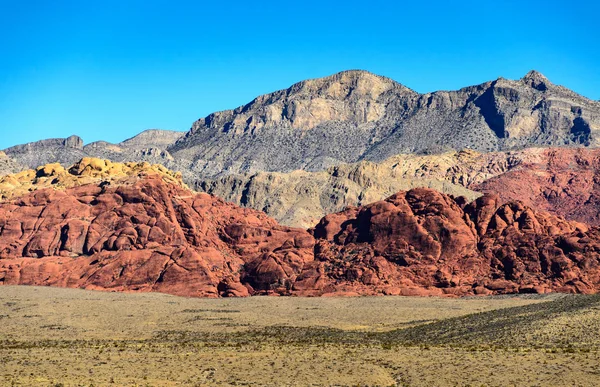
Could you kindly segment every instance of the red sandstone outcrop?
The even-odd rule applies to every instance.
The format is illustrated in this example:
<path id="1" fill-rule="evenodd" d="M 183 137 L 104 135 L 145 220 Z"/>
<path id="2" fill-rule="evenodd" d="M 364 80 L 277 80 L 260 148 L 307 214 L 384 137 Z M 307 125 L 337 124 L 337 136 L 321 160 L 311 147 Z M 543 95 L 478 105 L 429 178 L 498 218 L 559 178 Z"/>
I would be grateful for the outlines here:
<path id="1" fill-rule="evenodd" d="M 313 259 L 313 238 L 306 231 L 281 226 L 261 212 L 239 208 L 207 194 L 197 194 L 157 177 L 149 177 L 116 186 L 90 184 L 65 190 L 42 189 L 0 206 L 0 283 L 11 284 L 45 285 L 123 291 L 156 291 L 189 296 L 244 296 L 258 290 L 285 291 L 298 275 L 304 263 Z M 248 278 L 241 284 L 241 272 Z"/>
<path id="2" fill-rule="evenodd" d="M 456 295 L 556 291 L 590 293 L 600 289 L 600 233 L 598 229 L 567 221 L 545 212 L 537 212 L 517 202 L 503 204 L 498 197 L 487 195 L 466 206 L 461 201 L 429 189 L 416 189 L 406 192 L 401 192 L 385 200 L 360 208 L 351 208 L 343 212 L 326 216 L 312 231 L 317 239 L 315 250 L 316 259 L 298 280 L 296 287 L 307 291 L 318 285 L 322 292 L 350 290 L 361 293 L 376 293 L 418 295 L 452 294 Z"/>
<path id="3" fill-rule="evenodd" d="M 469 185 L 470 189 L 486 193 L 495 193 L 504 201 L 521 201 L 527 206 L 540 210 L 548 211 L 566 218 L 596 226 L 600 226 L 600 149 L 574 148 L 552 148 L 537 151 L 538 157 L 525 160 L 517 167 L 497 176 L 476 184 Z M 519 153 L 535 153 L 536 150 L 526 150 Z"/>
<path id="4" fill-rule="evenodd" d="M 498 196 L 486 195 L 469 204 L 462 198 L 455 198 L 430 189 L 414 189 L 362 207 L 355 207 L 324 217 L 311 232 L 282 226 L 262 212 L 241 208 L 209 195 L 192 192 L 167 173 L 148 174 L 135 167 L 119 172 L 117 179 L 95 177 L 88 183 L 80 177 L 87 166 L 74 170 L 40 170 L 38 179 L 55 176 L 50 182 L 33 180 L 34 191 L 0 204 L 0 283 L 57 286 L 120 291 L 156 291 L 189 296 L 245 296 L 255 294 L 312 295 L 402 294 L 407 295 L 458 295 L 556 291 L 590 293 L 600 290 L 600 230 L 541 211 L 536 211 L 520 202 L 505 202 Z M 58 189 L 52 188 L 51 181 L 65 181 Z"/>

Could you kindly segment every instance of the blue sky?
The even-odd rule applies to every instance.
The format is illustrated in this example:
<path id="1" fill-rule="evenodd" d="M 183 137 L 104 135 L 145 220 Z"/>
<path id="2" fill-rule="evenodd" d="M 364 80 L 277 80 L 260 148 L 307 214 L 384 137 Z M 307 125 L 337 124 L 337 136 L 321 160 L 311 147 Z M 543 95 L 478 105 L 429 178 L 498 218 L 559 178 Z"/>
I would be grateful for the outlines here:
<path id="1" fill-rule="evenodd" d="M 188 130 L 193 121 L 214 111 L 237 107 L 259 95 L 286 87 L 299 80 L 324 76 L 346 69 L 363 69 L 392 78 L 419 92 L 458 88 L 500 77 L 519 78 L 532 68 L 540 71 L 554 82 L 568 87 L 590 98 L 600 99 L 600 31 L 596 25 L 600 7 L 593 1 L 568 2 L 560 1 L 390 1 L 220 2 L 132 0 L 64 1 L 0 0 L 0 149 L 19 143 L 78 134 L 86 143 L 101 139 L 116 143 L 148 128 Z"/>

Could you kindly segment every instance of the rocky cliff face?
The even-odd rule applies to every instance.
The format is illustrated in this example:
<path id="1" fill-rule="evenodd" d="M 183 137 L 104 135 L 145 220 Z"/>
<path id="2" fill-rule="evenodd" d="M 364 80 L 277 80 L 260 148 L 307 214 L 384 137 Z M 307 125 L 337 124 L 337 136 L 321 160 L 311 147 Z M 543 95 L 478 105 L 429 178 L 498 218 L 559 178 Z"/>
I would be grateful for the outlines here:
<path id="1" fill-rule="evenodd" d="M 13 201 L 0 205 L 0 283 L 56 286 L 119 291 L 156 291 L 188 296 L 245 296 L 254 291 L 286 291 L 307 260 L 313 260 L 313 239 L 306 231 L 282 227 L 262 213 L 247 209 L 240 209 L 207 194 L 195 194 L 158 176 L 133 177 L 118 184 L 88 184 L 60 191 L 50 188 L 38 190 Z"/>
<path id="2" fill-rule="evenodd" d="M 464 196 L 470 201 L 485 193 L 497 194 L 503 201 L 522 201 L 525 205 L 573 220 L 596 226 L 600 225 L 600 171 L 600 153 L 598 149 L 584 148 L 530 148 L 518 151 L 482 153 L 471 151 L 449 152 L 437 155 L 398 155 L 378 163 L 365 161 L 351 164 L 342 164 L 320 172 L 295 171 L 290 173 L 262 172 L 251 175 L 233 175 L 197 183 L 194 188 L 222 197 L 239 205 L 261 210 L 284 224 L 299 227 L 308 227 L 326 214 L 343 210 L 346 206 L 358 206 L 383 199 L 400 190 L 422 187 L 433 188 L 441 192 L 457 196 Z"/>
<path id="3" fill-rule="evenodd" d="M 551 290 L 573 292 L 597 292 L 600 278 L 599 229 L 589 229 L 584 225 L 569 222 L 544 212 L 536 212 L 518 202 L 502 203 L 497 197 L 485 196 L 468 205 L 432 190 L 416 189 L 394 195 L 387 199 L 361 208 L 352 208 L 340 213 L 328 215 L 312 231 L 318 241 L 315 249 L 317 260 L 311 264 L 313 271 L 306 270 L 307 275 L 299 280 L 316 287 L 315 277 L 321 279 L 322 289 L 334 289 L 362 293 L 376 290 L 388 294 L 420 295 L 425 294 L 472 294 L 545 292 Z"/>
<path id="4" fill-rule="evenodd" d="M 170 169 L 181 171 L 187 183 L 232 174 L 252 174 L 265 171 L 289 172 L 294 170 L 319 171 L 336 165 L 366 160 L 379 162 L 400 153 L 439 153 L 450 150 L 472 149 L 482 152 L 517 149 L 532 146 L 597 146 L 600 127 L 600 103 L 585 98 L 563 87 L 555 85 L 539 73 L 532 71 L 519 80 L 499 79 L 459 90 L 419 94 L 392 80 L 363 71 L 346 71 L 328 77 L 300 82 L 287 89 L 264 95 L 237 109 L 214 113 L 195 122 L 189 132 L 149 131 L 119 144 L 98 142 L 83 146 L 81 139 L 46 140 L 7 149 L 5 153 L 30 169 L 46 163 L 60 162 L 68 165 L 87 155 L 118 161 L 146 161 L 165 164 Z"/>
<path id="5" fill-rule="evenodd" d="M 509 168 L 505 157 L 490 158 L 484 161 L 482 155 L 472 151 L 462 151 L 433 156 L 398 155 L 380 163 L 365 161 L 352 164 L 343 164 L 318 172 L 294 171 L 289 173 L 271 172 L 261 172 L 250 175 L 230 175 L 212 180 L 204 180 L 194 183 L 193 188 L 218 196 L 241 206 L 263 211 L 283 224 L 295 227 L 311 227 L 327 214 L 340 211 L 349 206 L 358 206 L 383 199 L 399 191 L 420 187 L 432 188 L 448 194 L 467 197 L 469 202 L 481 195 L 464 187 L 468 182 L 481 180 L 496 175 Z"/>
<path id="6" fill-rule="evenodd" d="M 484 152 L 520 148 L 534 145 L 557 146 L 573 145 L 598 146 L 597 132 L 600 127 L 600 105 L 552 83 L 539 73 L 531 72 L 518 81 L 500 79 L 455 91 L 443 91 L 421 95 L 391 80 L 362 71 L 347 71 L 329 77 L 301 82 L 287 89 L 263 96 L 237 109 L 212 114 L 196 122 L 188 133 L 168 149 L 174 158 L 197 175 L 209 177 L 221 174 L 264 171 L 319 170 L 344 162 L 353 162 L 363 159 L 380 161 L 400 153 L 438 152 L 443 150 L 468 148 Z"/>
<path id="7" fill-rule="evenodd" d="M 308 295 L 339 294 L 371 294 L 456 295 L 559 291 L 588 293 L 600 290 L 600 232 L 596 229 L 529 208 L 518 202 L 502 203 L 498 197 L 487 195 L 467 205 L 464 198 L 454 198 L 429 189 L 416 189 L 398 193 L 385 200 L 325 216 L 311 232 L 283 226 L 259 211 L 244 209 L 207 194 L 190 192 L 171 172 L 144 173 L 151 167 L 109 164 L 102 160 L 91 159 L 73 166 L 67 173 L 52 165 L 37 169 L 39 181 L 30 183 L 33 191 L 0 203 L 0 283 L 57 286 L 124 291 L 156 291 L 189 296 L 243 296 L 255 294 Z M 113 178 L 92 179 L 107 174 L 118 171 Z"/>
<path id="8" fill-rule="evenodd" d="M 551 212 L 569 219 L 597 226 L 600 226 L 600 149 L 565 149 L 556 148 L 537 150 L 537 157 L 532 157 L 525 159 L 516 167 L 507 172 L 486 180 L 468 185 L 472 190 L 495 193 L 504 201 L 520 200 L 526 205 L 537 209 Z"/>
<path id="9" fill-rule="evenodd" d="M 469 150 L 432 155 L 397 155 L 378 163 L 367 161 L 349 164 L 341 164 L 319 172 L 294 171 L 289 173 L 269 172 L 241 175 L 231 175 L 211 180 L 207 179 L 192 184 L 195 189 L 210 193 L 242 206 L 261 210 L 286 225 L 297 227 L 310 227 L 326 214 L 343 210 L 346 206 L 358 206 L 383 199 L 401 190 L 421 187 L 432 188 L 441 192 L 457 196 L 464 196 L 470 201 L 482 195 L 471 188 L 493 177 L 501 175 L 522 165 L 540 162 L 546 157 L 543 149 L 528 149 L 523 151 L 482 153 Z M 510 199 L 517 200 L 517 196 Z"/>

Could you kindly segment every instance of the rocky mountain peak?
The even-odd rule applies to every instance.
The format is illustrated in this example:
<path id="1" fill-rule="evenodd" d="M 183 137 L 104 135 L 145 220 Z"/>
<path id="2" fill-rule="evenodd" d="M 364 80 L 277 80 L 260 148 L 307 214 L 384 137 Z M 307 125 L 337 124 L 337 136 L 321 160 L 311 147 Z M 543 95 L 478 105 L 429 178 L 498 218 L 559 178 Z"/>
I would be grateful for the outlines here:
<path id="1" fill-rule="evenodd" d="M 83 149 L 83 140 L 80 136 L 72 135 L 65 139 L 64 144 L 65 147 L 79 149 Z"/>
<path id="2" fill-rule="evenodd" d="M 121 142 L 120 145 L 132 147 L 145 147 L 168 146 L 176 141 L 185 134 L 184 132 L 156 129 L 147 129 L 133 137 Z"/>
<path id="3" fill-rule="evenodd" d="M 397 94 L 407 93 L 417 95 L 415 92 L 386 77 L 376 75 L 363 70 L 351 70 L 337 73 L 326 77 L 301 81 L 285 89 L 260 96 L 249 103 L 236 109 L 214 113 L 194 123 L 190 134 L 203 134 L 206 130 L 219 128 L 219 131 L 235 136 L 246 134 L 254 135 L 270 128 L 289 128 L 307 131 L 327 122 L 351 122 L 362 124 L 375 122 L 384 116 L 386 103 L 385 98 L 386 93 L 392 90 Z M 189 136 L 173 148 L 176 149 L 188 142 Z"/>
<path id="4" fill-rule="evenodd" d="M 530 70 L 520 81 L 538 90 L 543 91 L 547 90 L 548 86 L 552 84 L 544 75 L 539 72 L 535 70 Z"/>
<path id="5" fill-rule="evenodd" d="M 307 80 L 293 85 L 288 89 L 288 96 L 295 94 L 309 94 L 313 96 L 321 96 L 336 99 L 345 99 L 351 97 L 363 97 L 375 99 L 384 92 L 393 88 L 399 87 L 408 89 L 391 79 L 368 72 L 364 70 L 346 70 L 326 77 Z"/>

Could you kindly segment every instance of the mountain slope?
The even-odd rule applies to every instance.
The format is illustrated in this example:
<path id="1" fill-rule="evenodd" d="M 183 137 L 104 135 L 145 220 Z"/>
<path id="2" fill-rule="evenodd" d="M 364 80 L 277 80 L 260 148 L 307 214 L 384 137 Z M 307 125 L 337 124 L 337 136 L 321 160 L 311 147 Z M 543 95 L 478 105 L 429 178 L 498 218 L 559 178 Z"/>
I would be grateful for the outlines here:
<path id="1" fill-rule="evenodd" d="M 7 156 L 4 152 L 0 151 L 0 176 L 12 173 L 19 172 L 25 168 L 13 159 Z"/>
<path id="2" fill-rule="evenodd" d="M 118 162 L 128 162 L 145 161 L 156 163 L 166 164 L 174 158 L 164 149 L 185 134 L 182 132 L 152 129 L 144 131 L 135 136 L 120 143 L 114 144 L 103 141 L 99 141 L 84 145 L 84 140 L 75 135 L 62 139 L 49 139 L 15 146 L 5 149 L 6 155 L 17 161 L 25 168 L 36 168 L 41 165 L 53 163 L 60 163 L 67 167 L 85 157 L 93 157 L 107 159 Z"/>
<path id="3" fill-rule="evenodd" d="M 287 173 L 277 172 L 260 172 L 255 174 L 233 175 L 199 181 L 191 185 L 197 190 L 207 192 L 244 207 L 248 207 L 263 211 L 283 224 L 295 227 L 311 227 L 321 218 L 329 213 L 341 211 L 349 206 L 357 206 L 383 199 L 399 191 L 420 187 L 432 188 L 451 195 L 467 197 L 469 201 L 475 199 L 479 194 L 466 188 L 467 183 L 474 180 L 479 181 L 498 174 L 510 168 L 505 157 L 488 158 L 471 150 L 434 155 L 419 156 L 413 155 L 398 155 L 379 163 L 365 161 L 349 164 L 342 164 L 318 172 L 296 171 Z"/>
<path id="4" fill-rule="evenodd" d="M 279 221 L 290 226 L 306 227 L 328 213 L 340 211 L 347 206 L 356 206 L 383 199 L 397 191 L 420 187 L 433 188 L 441 192 L 457 196 L 465 196 L 469 201 L 485 193 L 498 195 L 504 202 L 519 201 L 532 208 L 549 212 L 576 221 L 600 227 L 600 150 L 589 148 L 529 148 L 517 151 L 481 153 L 471 151 L 449 152 L 433 155 L 397 155 L 378 163 L 363 161 L 356 163 L 339 165 L 320 172 L 295 171 L 290 173 L 270 172 L 242 175 L 231 175 L 194 183 L 194 188 L 216 195 L 239 205 L 264 211 Z"/>
<path id="5" fill-rule="evenodd" d="M 74 135 L 67 138 L 61 138 L 47 139 L 11 147 L 4 150 L 5 154 L 15 160 L 25 168 L 36 168 L 41 165 L 52 163 L 59 163 L 69 165 L 86 156 L 83 145 L 83 140 L 79 137 Z"/>
<path id="6" fill-rule="evenodd" d="M 480 151 L 508 150 L 535 145 L 572 145 L 595 146 L 599 144 L 596 133 L 600 128 L 600 104 L 580 96 L 565 88 L 555 85 L 534 70 L 518 81 L 500 79 L 455 91 L 419 94 L 389 79 L 363 71 L 347 71 L 328 77 L 300 82 L 287 89 L 259 97 L 250 103 L 236 109 L 212 114 L 194 123 L 191 130 L 168 149 L 174 158 L 197 175 L 208 176 L 240 172 L 308 170 L 315 171 L 344 162 L 353 162 L 363 159 L 380 161 L 399 153 L 436 152 L 441 150 L 469 148 Z"/>
<path id="7" fill-rule="evenodd" d="M 85 156 L 107 158 L 116 161 L 146 161 L 163 164 L 171 169 L 181 171 L 187 183 L 225 175 L 269 171 L 288 172 L 293 170 L 320 171 L 339 164 L 364 160 L 381 161 L 400 153 L 437 153 L 468 148 L 482 152 L 516 149 L 533 146 L 600 146 L 600 103 L 583 97 L 563 87 L 554 85 L 540 73 L 533 71 L 518 80 L 499 79 L 458 90 L 420 94 L 390 79 L 355 69 L 322 78 L 302 81 L 287 89 L 264 95 L 237 109 L 213 113 L 195 122 L 189 132 L 149 131 L 118 144 L 97 142 L 84 146 L 80 138 L 48 140 L 8 148 L 5 152 L 19 163 L 30 168 L 49 163 L 60 162 L 68 165 Z"/>

